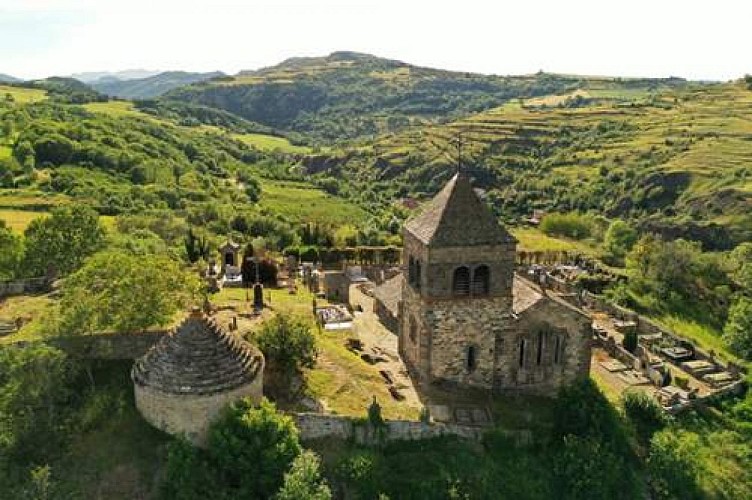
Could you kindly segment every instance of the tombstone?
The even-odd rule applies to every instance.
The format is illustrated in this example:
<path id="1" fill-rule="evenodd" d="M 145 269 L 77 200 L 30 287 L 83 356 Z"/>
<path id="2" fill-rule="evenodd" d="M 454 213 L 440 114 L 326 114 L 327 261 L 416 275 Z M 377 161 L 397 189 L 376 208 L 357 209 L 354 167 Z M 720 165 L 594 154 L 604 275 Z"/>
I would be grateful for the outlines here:
<path id="1" fill-rule="evenodd" d="M 253 288 L 253 301 L 254 309 L 263 309 L 263 285 L 256 283 Z"/>
<path id="2" fill-rule="evenodd" d="M 221 255 L 221 268 L 223 273 L 226 273 L 227 267 L 230 267 L 234 269 L 239 269 L 240 265 L 239 253 L 240 249 L 240 244 L 236 243 L 231 240 L 227 240 L 227 242 L 218 249 Z"/>

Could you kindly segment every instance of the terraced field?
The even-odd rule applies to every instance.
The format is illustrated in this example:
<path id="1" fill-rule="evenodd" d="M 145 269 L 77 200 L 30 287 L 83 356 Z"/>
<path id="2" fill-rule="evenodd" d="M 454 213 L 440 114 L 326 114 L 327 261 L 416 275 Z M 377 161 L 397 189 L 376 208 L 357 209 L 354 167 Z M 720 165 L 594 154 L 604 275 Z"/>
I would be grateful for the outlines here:
<path id="1" fill-rule="evenodd" d="M 720 84 L 670 91 L 653 92 L 636 89 L 630 102 L 624 90 L 577 107 L 562 107 L 561 95 L 538 99 L 535 107 L 513 103 L 448 124 L 421 128 L 383 137 L 374 143 L 370 152 L 379 168 L 367 170 L 373 180 L 401 179 L 414 184 L 416 180 L 431 183 L 434 178 L 445 178 L 456 163 L 456 139 L 460 133 L 463 139 L 463 161 L 484 188 L 496 190 L 502 199 L 514 199 L 519 206 L 521 191 L 528 190 L 527 197 L 544 197 L 531 202 L 533 207 L 594 209 L 607 214 L 645 217 L 658 212 L 671 216 L 685 215 L 699 222 L 712 222 L 752 229 L 752 92 L 740 84 Z M 582 96 L 596 91 L 584 89 Z"/>

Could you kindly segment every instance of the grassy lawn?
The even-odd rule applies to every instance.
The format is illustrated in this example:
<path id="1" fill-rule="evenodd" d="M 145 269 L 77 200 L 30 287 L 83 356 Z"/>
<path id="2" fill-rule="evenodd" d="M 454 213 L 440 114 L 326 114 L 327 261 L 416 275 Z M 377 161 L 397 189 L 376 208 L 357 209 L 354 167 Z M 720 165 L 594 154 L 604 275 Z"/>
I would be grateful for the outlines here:
<path id="1" fill-rule="evenodd" d="M 299 222 L 313 223 L 336 226 L 347 224 L 359 225 L 367 220 L 367 213 L 360 208 L 342 199 L 330 195 L 321 190 L 302 183 L 280 181 L 262 180 L 261 207 L 289 217 Z"/>
<path id="2" fill-rule="evenodd" d="M 4 99 L 7 94 L 11 95 L 16 103 L 21 104 L 25 104 L 40 101 L 46 99 L 47 95 L 45 90 L 14 87 L 5 85 L 0 85 L 0 96 Z"/>
<path id="3" fill-rule="evenodd" d="M 136 109 L 135 108 L 133 103 L 129 101 L 116 101 L 103 102 L 95 102 L 84 104 L 83 106 L 88 112 L 106 114 L 115 117 L 132 116 L 151 120 L 153 117 Z"/>
<path id="4" fill-rule="evenodd" d="M 353 334 L 349 331 L 326 331 L 314 326 L 319 353 L 316 367 L 306 373 L 309 395 L 325 404 L 327 411 L 334 413 L 356 417 L 365 417 L 368 406 L 375 395 L 381 405 L 385 418 L 401 418 L 414 419 L 418 418 L 418 410 L 396 401 L 391 397 L 377 366 L 369 365 L 357 355 L 347 350 L 344 344 L 347 338 Z M 286 289 L 267 289 L 264 294 L 270 307 L 262 318 L 269 318 L 274 312 L 282 312 L 294 314 L 310 319 L 313 325 L 312 308 L 313 295 L 302 287 L 298 287 L 298 293 L 291 296 Z M 225 288 L 211 299 L 216 306 L 233 305 L 239 312 L 245 305 L 245 290 L 237 288 Z M 326 304 L 325 300 L 317 299 L 318 306 Z"/>
<path id="5" fill-rule="evenodd" d="M 518 250 L 530 252 L 539 251 L 576 251 L 584 254 L 596 256 L 599 253 L 597 248 L 593 245 L 585 242 L 552 237 L 545 234 L 537 228 L 523 227 L 510 228 L 510 232 L 518 239 Z"/>
<path id="6" fill-rule="evenodd" d="M 27 295 L 7 297 L 0 300 L 0 320 L 10 322 L 14 322 L 19 318 L 24 319 L 24 324 L 19 331 L 9 336 L 0 338 L 0 344 L 5 343 L 26 340 L 35 340 L 43 337 L 42 319 L 48 314 L 55 304 L 55 300 L 48 294 L 40 294 L 38 295 Z"/>
<path id="7" fill-rule="evenodd" d="M 285 153 L 306 153 L 310 151 L 309 147 L 293 145 L 287 138 L 261 134 L 248 133 L 246 134 L 231 134 L 233 138 L 249 145 L 265 151 L 269 151 L 278 150 Z"/>

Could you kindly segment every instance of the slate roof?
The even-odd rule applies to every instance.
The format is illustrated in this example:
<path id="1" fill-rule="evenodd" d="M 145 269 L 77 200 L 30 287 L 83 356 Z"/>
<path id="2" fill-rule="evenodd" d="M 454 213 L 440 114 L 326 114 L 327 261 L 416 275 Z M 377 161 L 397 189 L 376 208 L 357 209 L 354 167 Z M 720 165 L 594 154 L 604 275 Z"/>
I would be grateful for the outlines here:
<path id="1" fill-rule="evenodd" d="M 196 395 L 213 394 L 233 389 L 251 382 L 263 369 L 263 355 L 250 344 L 228 333 L 212 320 L 206 317 L 200 312 L 194 311 L 181 325 L 164 337 L 159 342 L 134 364 L 132 375 L 134 383 L 144 386 L 149 386 L 163 392 L 174 394 L 192 394 Z"/>
<path id="2" fill-rule="evenodd" d="M 461 172 L 455 175 L 434 198 L 423 212 L 406 223 L 405 229 L 425 244 L 434 247 L 453 247 L 491 245 L 516 242 L 513 236 L 507 232 L 505 228 L 499 224 L 495 217 L 474 191 L 467 175 Z"/>

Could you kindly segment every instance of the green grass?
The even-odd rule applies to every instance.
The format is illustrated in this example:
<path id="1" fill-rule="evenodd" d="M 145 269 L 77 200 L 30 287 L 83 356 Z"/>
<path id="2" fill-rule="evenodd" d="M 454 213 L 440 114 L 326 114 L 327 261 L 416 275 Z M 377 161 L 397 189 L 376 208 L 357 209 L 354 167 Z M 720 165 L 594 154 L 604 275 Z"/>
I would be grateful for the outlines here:
<path id="1" fill-rule="evenodd" d="M 129 101 L 110 101 L 106 102 L 95 102 L 84 104 L 83 106 L 88 112 L 106 114 L 114 117 L 133 116 L 145 119 L 154 120 L 152 116 L 135 109 L 134 104 Z"/>
<path id="2" fill-rule="evenodd" d="M 0 98 L 4 99 L 7 94 L 10 94 L 13 98 L 15 103 L 22 104 L 37 102 L 46 99 L 47 95 L 46 91 L 39 89 L 34 89 L 14 87 L 5 85 L 0 85 Z"/>
<path id="3" fill-rule="evenodd" d="M 303 183 L 265 180 L 262 183 L 261 207 L 288 217 L 299 222 L 336 226 L 347 224 L 359 225 L 364 223 L 368 216 L 364 210 L 342 199 L 330 195 L 321 190 Z"/>
<path id="4" fill-rule="evenodd" d="M 574 251 L 589 255 L 598 255 L 599 251 L 595 245 L 586 242 L 552 237 L 545 234 L 537 228 L 519 227 L 510 228 L 510 232 L 518 239 L 518 251 L 534 252 L 539 251 L 563 251 L 572 252 Z"/>
<path id="5" fill-rule="evenodd" d="M 47 294 L 41 294 L 39 295 L 27 295 L 7 297 L 0 300 L 0 320 L 4 321 L 13 322 L 20 318 L 25 322 L 19 331 L 9 336 L 0 338 L 0 344 L 19 341 L 24 341 L 37 340 L 43 337 L 44 333 L 42 325 L 43 319 L 49 315 L 56 301 Z"/>
<path id="6" fill-rule="evenodd" d="M 293 145 L 287 138 L 261 134 L 248 133 L 246 134 L 231 134 L 232 137 L 246 144 L 257 148 L 264 151 L 279 151 L 285 153 L 298 153 L 302 154 L 310 152 L 310 147 Z"/>
<path id="7" fill-rule="evenodd" d="M 12 154 L 12 148 L 9 146 L 0 146 L 0 160 L 5 160 L 10 158 Z"/>

